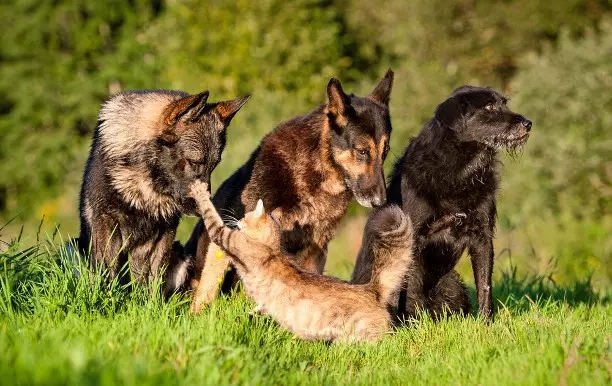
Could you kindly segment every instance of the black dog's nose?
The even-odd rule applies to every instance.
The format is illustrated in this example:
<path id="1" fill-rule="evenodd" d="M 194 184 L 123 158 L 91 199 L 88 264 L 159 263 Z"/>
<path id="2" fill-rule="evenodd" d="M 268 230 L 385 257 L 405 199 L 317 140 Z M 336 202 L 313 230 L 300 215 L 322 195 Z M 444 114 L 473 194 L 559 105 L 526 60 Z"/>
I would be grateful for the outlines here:
<path id="1" fill-rule="evenodd" d="M 521 123 L 525 128 L 526 126 L 527 131 L 531 131 L 530 130 L 532 126 L 532 122 L 529 120 L 525 118 L 524 118 Z"/>

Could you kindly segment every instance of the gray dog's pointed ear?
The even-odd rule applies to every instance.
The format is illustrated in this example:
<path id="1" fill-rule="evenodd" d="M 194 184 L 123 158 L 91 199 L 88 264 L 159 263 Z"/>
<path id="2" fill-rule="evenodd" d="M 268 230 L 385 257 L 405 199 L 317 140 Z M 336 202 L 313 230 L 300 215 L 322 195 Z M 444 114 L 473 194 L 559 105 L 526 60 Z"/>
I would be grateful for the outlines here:
<path id="1" fill-rule="evenodd" d="M 334 129 L 338 129 L 342 130 L 345 128 L 348 121 L 347 116 L 349 115 L 352 108 L 350 99 L 344 92 L 341 84 L 339 80 L 335 78 L 331 78 L 328 84 L 327 89 L 326 101 L 327 109 L 327 113 L 334 125 Z"/>
<path id="2" fill-rule="evenodd" d="M 455 130 L 459 130 L 463 126 L 464 118 L 464 108 L 462 98 L 459 96 L 455 96 L 449 98 L 438 106 L 435 111 L 435 118 L 438 120 L 442 127 L 446 127 Z"/>
<path id="3" fill-rule="evenodd" d="M 183 123 L 199 119 L 205 113 L 207 100 L 209 95 L 208 90 L 201 93 L 184 97 L 172 102 L 171 104 L 167 106 L 163 113 L 163 117 L 164 127 L 159 137 L 163 141 L 171 144 L 177 142 L 182 132 L 186 127 Z"/>
<path id="4" fill-rule="evenodd" d="M 216 104 L 215 109 L 219 114 L 222 120 L 227 127 L 235 115 L 246 102 L 250 99 L 251 95 L 248 94 L 243 97 L 231 100 L 219 102 Z"/>
<path id="5" fill-rule="evenodd" d="M 179 120 L 188 121 L 197 120 L 200 116 L 204 114 L 206 107 L 206 103 L 209 96 L 209 91 L 206 90 L 198 94 L 186 96 L 171 103 L 164 112 L 165 116 L 165 123 L 169 125 L 174 125 Z"/>
<path id="6" fill-rule="evenodd" d="M 386 106 L 390 105 L 389 104 L 390 98 L 394 77 L 394 72 L 389 68 L 379 83 L 368 97 L 368 98 L 373 100 Z"/>

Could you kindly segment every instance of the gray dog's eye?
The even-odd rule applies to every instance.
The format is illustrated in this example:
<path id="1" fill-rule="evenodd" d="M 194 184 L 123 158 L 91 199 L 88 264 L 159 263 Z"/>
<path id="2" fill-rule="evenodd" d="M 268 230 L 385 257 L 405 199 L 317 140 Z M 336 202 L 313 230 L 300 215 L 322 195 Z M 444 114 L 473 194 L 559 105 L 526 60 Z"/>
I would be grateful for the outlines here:
<path id="1" fill-rule="evenodd" d="M 494 104 L 492 103 L 488 103 L 485 107 L 486 110 L 489 111 L 494 111 L 496 109 Z"/>

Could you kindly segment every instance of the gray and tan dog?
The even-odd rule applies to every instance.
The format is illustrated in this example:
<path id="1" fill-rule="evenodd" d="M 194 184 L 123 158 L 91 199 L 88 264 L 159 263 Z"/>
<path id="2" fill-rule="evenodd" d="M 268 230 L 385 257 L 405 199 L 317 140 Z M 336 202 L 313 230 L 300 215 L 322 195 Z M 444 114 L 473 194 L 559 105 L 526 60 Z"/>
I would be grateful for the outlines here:
<path id="1" fill-rule="evenodd" d="M 157 276 L 162 268 L 168 265 L 172 256 L 179 259 L 182 255 L 179 243 L 173 243 L 181 214 L 195 215 L 195 203 L 188 195 L 188 185 L 195 180 L 209 181 L 211 173 L 220 160 L 226 139 L 226 129 L 234 115 L 248 100 L 249 96 L 224 102 L 208 103 L 208 90 L 194 96 L 178 91 L 155 90 L 123 92 L 110 98 L 101 109 L 84 175 L 80 198 L 81 231 L 78 244 L 82 253 L 90 249 L 92 267 L 101 265 L 109 270 L 112 279 L 130 255 L 129 267 L 137 281 L 145 282 Z M 165 290 L 166 294 L 173 292 L 184 280 L 185 270 L 170 268 Z"/>

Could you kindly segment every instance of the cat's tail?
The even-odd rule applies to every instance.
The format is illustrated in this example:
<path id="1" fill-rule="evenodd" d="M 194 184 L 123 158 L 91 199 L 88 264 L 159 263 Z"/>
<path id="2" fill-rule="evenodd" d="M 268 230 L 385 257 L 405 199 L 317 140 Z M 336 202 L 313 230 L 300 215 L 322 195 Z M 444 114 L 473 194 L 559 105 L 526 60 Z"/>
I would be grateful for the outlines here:
<path id="1" fill-rule="evenodd" d="M 409 264 L 412 258 L 413 232 L 412 221 L 397 205 L 391 205 L 375 211 L 371 214 L 365 227 L 361 248 L 358 255 L 356 265 L 352 277 L 351 282 L 355 284 L 368 284 L 377 295 L 380 303 L 386 306 L 392 297 L 400 291 Z"/>

